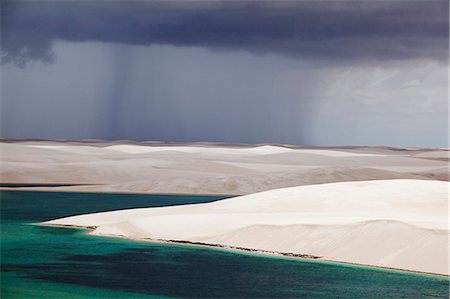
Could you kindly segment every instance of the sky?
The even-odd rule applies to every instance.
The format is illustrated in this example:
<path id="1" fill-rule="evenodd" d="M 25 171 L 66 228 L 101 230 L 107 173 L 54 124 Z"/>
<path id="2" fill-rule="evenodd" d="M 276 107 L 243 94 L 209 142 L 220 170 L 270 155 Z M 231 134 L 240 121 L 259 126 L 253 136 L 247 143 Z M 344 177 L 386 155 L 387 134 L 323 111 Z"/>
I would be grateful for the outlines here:
<path id="1" fill-rule="evenodd" d="M 68 1 L 7 1 L 1 2 L 1 112 L 0 131 L 3 138 L 82 139 L 234 142 L 245 143 L 277 143 L 315 146 L 366 145 L 448 147 L 448 131 L 449 2 L 445 0 L 247 1 Z"/>

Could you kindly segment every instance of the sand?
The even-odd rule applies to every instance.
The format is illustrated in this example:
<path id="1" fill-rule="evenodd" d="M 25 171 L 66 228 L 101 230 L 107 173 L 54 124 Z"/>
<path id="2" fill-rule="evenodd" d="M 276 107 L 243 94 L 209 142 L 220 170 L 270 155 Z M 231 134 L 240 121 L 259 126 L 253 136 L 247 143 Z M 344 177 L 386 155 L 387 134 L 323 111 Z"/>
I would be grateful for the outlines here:
<path id="1" fill-rule="evenodd" d="M 448 185 L 449 149 L 367 147 L 334 147 L 312 148 L 284 145 L 251 145 L 205 143 L 185 144 L 167 144 L 159 142 L 43 141 L 4 141 L 0 145 L 0 183 L 46 185 L 42 186 L 4 187 L 0 189 L 51 191 L 204 194 L 245 195 L 214 203 L 161 208 L 127 210 L 78 216 L 48 222 L 47 225 L 71 225 L 83 227 L 96 227 L 93 234 L 145 239 L 188 242 L 287 254 L 315 256 L 327 260 L 448 275 Z M 65 186 L 48 186 L 58 183 Z"/>
<path id="2" fill-rule="evenodd" d="M 217 194 L 241 195 L 285 187 L 338 182 L 389 179 L 405 179 L 448 180 L 448 151 L 441 149 L 400 149 L 380 147 L 351 147 L 307 148 L 283 145 L 231 145 L 208 143 L 182 144 L 114 142 L 77 142 L 35 141 L 5 142 L 0 143 L 0 183 L 6 183 L 75 185 L 58 187 L 27 187 L 15 188 L 22 190 L 36 190 L 144 193 Z"/>
<path id="3" fill-rule="evenodd" d="M 45 222 L 44 225 L 56 225 L 84 227 L 95 227 L 91 234 L 143 239 L 196 242 L 207 244 L 321 257 L 319 259 L 439 274 L 448 275 L 448 207 L 447 198 L 449 183 L 440 181 L 400 179 L 333 183 L 277 189 L 228 199 L 211 203 L 171 207 L 134 209 L 81 215 Z"/>

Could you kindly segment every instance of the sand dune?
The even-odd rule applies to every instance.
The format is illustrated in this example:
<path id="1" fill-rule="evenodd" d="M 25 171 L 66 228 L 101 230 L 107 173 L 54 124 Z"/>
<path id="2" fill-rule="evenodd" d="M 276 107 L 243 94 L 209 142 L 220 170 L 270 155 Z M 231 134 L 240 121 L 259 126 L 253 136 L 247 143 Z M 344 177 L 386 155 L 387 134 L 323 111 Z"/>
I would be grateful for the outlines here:
<path id="1" fill-rule="evenodd" d="M 215 147 L 181 146 L 159 146 L 153 147 L 134 145 L 112 145 L 104 148 L 107 149 L 119 151 L 124 153 L 135 154 L 170 151 L 179 152 L 200 154 L 229 155 L 267 155 L 285 153 L 299 152 L 307 154 L 320 155 L 332 157 L 347 157 L 370 156 L 385 156 L 378 154 L 360 153 L 319 149 L 305 149 L 297 150 L 285 147 L 275 146 L 270 145 L 258 146 L 247 148 L 239 148 L 225 147 L 219 148 Z"/>
<path id="2" fill-rule="evenodd" d="M 218 236 L 210 238 L 196 238 L 198 242 L 217 244 L 225 244 L 236 247 L 253 248 L 279 252 L 307 253 L 311 255 L 318 256 L 328 259 L 368 265 L 372 265 L 432 273 L 448 274 L 447 258 L 448 250 L 448 232 L 444 230 L 435 230 L 419 228 L 405 223 L 389 220 L 379 220 L 377 221 L 364 221 L 351 224 L 337 225 L 297 225 L 277 226 L 257 225 L 248 227 Z"/>
<path id="3" fill-rule="evenodd" d="M 75 216 L 46 222 L 45 225 L 68 225 L 84 227 L 96 227 L 92 234 L 156 239 L 188 241 L 299 254 L 319 256 L 323 259 L 441 274 L 448 274 L 448 205 L 447 201 L 448 183 L 440 181 L 408 180 L 379 180 L 375 181 L 345 182 L 295 187 L 272 190 L 210 203 L 172 207 L 124 210 Z"/>
<path id="4" fill-rule="evenodd" d="M 77 216 L 47 222 L 48 225 L 72 225 L 84 227 L 96 227 L 92 234 L 196 242 L 277 252 L 318 256 L 322 259 L 442 274 L 447 274 L 448 248 L 448 149 L 399 149 L 383 147 L 303 148 L 291 146 L 261 145 L 255 146 L 206 143 L 184 144 L 108 142 L 0 142 L 0 179 L 2 183 L 43 184 L 86 184 L 81 186 L 39 187 L 20 187 L 15 189 L 26 190 L 209 194 L 250 194 L 213 203 L 160 208 L 126 210 Z"/>
<path id="5" fill-rule="evenodd" d="M 178 152 L 200 154 L 208 154 L 223 155 L 229 154 L 233 155 L 244 154 L 269 154 L 290 152 L 294 150 L 293 149 L 277 146 L 272 146 L 268 145 L 264 146 L 259 146 L 247 148 L 220 147 L 180 146 L 159 146 L 151 147 L 147 146 L 131 145 L 115 145 L 106 147 L 106 149 L 114 150 L 125 153 L 131 154 L 135 154 L 155 152 L 165 152 L 169 151 Z"/>
<path id="6" fill-rule="evenodd" d="M 345 181 L 391 179 L 433 179 L 448 180 L 448 161 L 440 160 L 446 154 L 446 150 L 398 149 L 378 147 L 352 148 L 301 148 L 289 146 L 261 145 L 257 146 L 202 143 L 173 145 L 160 143 L 138 143 L 130 144 L 115 142 L 29 142 L 0 143 L 0 179 L 2 183 L 41 184 L 87 184 L 83 185 L 58 187 L 21 187 L 20 190 L 43 190 L 66 191 L 163 193 L 222 194 L 234 194 L 239 195 L 285 187 Z"/>

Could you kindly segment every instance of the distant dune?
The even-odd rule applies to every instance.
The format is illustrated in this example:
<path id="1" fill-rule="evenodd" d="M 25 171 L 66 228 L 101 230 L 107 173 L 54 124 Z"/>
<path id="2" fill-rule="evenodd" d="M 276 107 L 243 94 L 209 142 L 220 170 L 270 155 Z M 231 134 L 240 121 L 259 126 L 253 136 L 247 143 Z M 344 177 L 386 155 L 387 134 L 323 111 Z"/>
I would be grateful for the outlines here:
<path id="1" fill-rule="evenodd" d="M 206 143 L 181 144 L 114 142 L 93 142 L 22 141 L 18 142 L 9 141 L 0 143 L 0 183 L 29 184 L 34 187 L 15 187 L 15 189 L 30 190 L 154 193 L 209 194 L 230 194 L 239 195 L 285 187 L 347 181 L 399 179 L 448 180 L 448 151 L 441 149 L 399 149 L 383 147 L 346 147 L 306 148 L 284 145 L 233 145 Z M 49 187 L 50 184 L 63 184 L 58 187 Z M 40 187 L 34 186 L 40 184 L 47 185 Z"/>
<path id="2" fill-rule="evenodd" d="M 410 180 L 400 179 L 334 183 L 278 189 L 224 200 L 212 203 L 170 207 L 126 210 L 75 216 L 47 222 L 44 225 L 65 225 L 94 228 L 92 234 L 144 239 L 181 241 L 284 253 L 295 255 L 309 255 L 328 260 L 448 275 L 448 206 L 447 199 L 448 183 L 440 181 Z"/>

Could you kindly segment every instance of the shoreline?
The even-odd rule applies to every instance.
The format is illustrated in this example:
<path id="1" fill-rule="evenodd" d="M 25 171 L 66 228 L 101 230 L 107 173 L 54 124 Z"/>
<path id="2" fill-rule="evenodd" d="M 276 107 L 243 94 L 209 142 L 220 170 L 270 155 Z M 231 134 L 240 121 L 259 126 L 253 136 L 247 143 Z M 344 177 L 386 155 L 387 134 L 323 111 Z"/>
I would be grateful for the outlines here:
<path id="1" fill-rule="evenodd" d="M 129 191 L 131 192 L 121 191 L 94 191 L 72 190 L 54 190 L 55 187 L 48 187 L 50 189 L 46 189 L 47 187 L 0 187 L 0 191 L 30 192 L 43 192 L 66 193 L 76 193 L 99 194 L 113 194 L 146 195 L 156 195 L 179 196 L 188 196 L 211 197 L 224 197 L 228 198 L 240 196 L 246 195 L 244 194 L 218 194 L 210 193 L 212 194 L 198 193 L 171 193 L 149 192 L 137 192 Z M 21 189 L 22 188 L 40 188 L 39 190 Z M 78 186 L 100 186 L 98 185 L 75 185 Z"/>
<path id="2" fill-rule="evenodd" d="M 447 280 L 450 282 L 450 275 L 428 272 L 416 271 L 412 270 L 373 265 L 354 263 L 350 262 L 327 259 L 320 256 L 316 256 L 308 254 L 302 254 L 288 253 L 250 248 L 240 247 L 218 244 L 214 244 L 199 242 L 195 242 L 180 240 L 170 240 L 146 238 L 134 238 L 121 235 L 115 235 L 99 234 L 93 235 L 89 233 L 93 231 L 98 227 L 94 226 L 61 225 L 54 224 L 35 223 L 31 225 L 65 228 L 72 228 L 81 229 L 87 231 L 86 235 L 101 237 L 117 238 L 134 241 L 155 243 L 168 244 L 174 244 L 182 246 L 188 246 L 212 249 L 243 254 L 256 255 L 275 258 L 284 258 L 303 261 L 326 263 L 343 266 L 353 266 L 375 270 L 384 270 L 409 274 L 424 275 Z"/>

